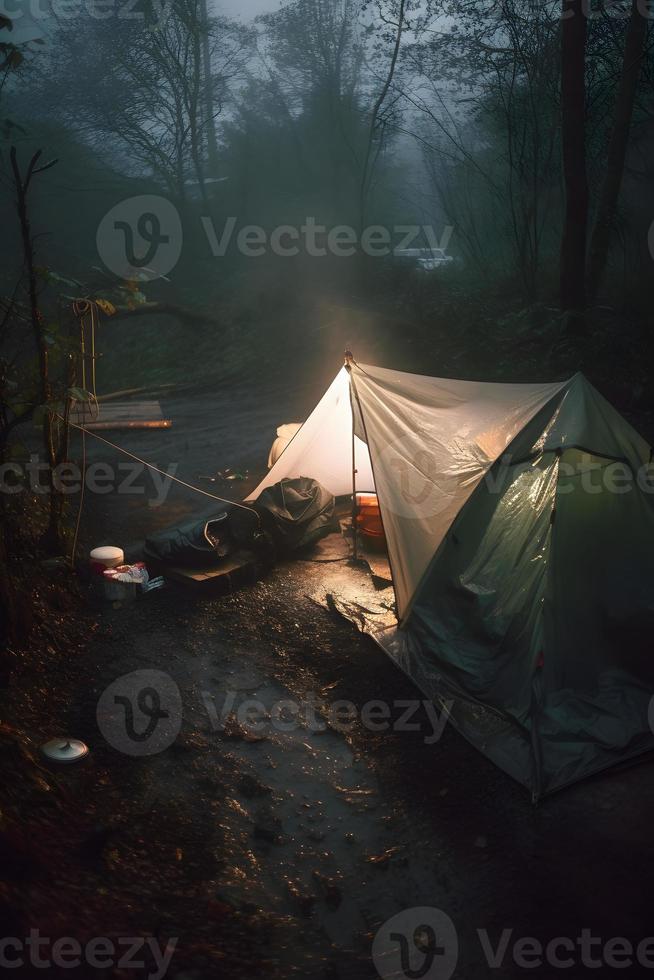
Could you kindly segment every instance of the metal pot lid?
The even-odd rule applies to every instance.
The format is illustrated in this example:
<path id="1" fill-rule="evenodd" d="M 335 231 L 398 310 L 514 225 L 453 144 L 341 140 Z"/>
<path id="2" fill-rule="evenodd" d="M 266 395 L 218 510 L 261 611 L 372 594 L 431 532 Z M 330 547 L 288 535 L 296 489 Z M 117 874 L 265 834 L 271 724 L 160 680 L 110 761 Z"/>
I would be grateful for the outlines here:
<path id="1" fill-rule="evenodd" d="M 72 763 L 77 762 L 86 757 L 89 753 L 89 747 L 83 742 L 76 739 L 68 739 L 64 737 L 52 739 L 41 746 L 41 752 L 44 757 L 51 761 L 59 763 Z"/>

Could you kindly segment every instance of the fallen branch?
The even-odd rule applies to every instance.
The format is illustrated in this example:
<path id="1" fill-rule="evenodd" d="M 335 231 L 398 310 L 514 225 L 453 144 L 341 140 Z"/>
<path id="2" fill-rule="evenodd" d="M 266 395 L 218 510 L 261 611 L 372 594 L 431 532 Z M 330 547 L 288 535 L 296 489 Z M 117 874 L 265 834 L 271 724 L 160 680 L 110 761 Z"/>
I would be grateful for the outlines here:
<path id="1" fill-rule="evenodd" d="M 127 389 L 113 392 L 98 396 L 98 402 L 103 403 L 145 394 L 171 393 L 178 390 L 193 387 L 189 385 L 180 385 L 172 383 L 166 383 Z"/>
<path id="2" fill-rule="evenodd" d="M 190 324 L 206 324 L 216 322 L 209 315 L 171 304 L 163 303 L 144 303 L 133 308 L 123 307 L 117 307 L 115 313 L 111 319 L 128 319 L 145 317 L 153 315 L 169 316 Z"/>

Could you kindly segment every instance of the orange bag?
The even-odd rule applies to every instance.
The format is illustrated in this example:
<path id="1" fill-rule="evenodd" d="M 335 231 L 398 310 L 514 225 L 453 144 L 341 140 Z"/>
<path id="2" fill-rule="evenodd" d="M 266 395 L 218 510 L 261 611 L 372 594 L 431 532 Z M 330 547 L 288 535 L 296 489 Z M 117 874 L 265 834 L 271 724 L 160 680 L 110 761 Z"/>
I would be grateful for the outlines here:
<path id="1" fill-rule="evenodd" d="M 372 493 L 357 494 L 357 528 L 365 543 L 373 549 L 382 551 L 386 549 L 386 542 L 377 495 Z"/>

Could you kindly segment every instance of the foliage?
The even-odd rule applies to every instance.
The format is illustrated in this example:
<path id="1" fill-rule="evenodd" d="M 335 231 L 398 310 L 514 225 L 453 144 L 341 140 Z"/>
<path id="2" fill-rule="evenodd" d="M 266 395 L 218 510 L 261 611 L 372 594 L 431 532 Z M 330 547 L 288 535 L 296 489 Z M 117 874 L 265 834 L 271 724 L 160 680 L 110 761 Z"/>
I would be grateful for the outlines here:
<path id="1" fill-rule="evenodd" d="M 218 235 L 230 215 L 243 225 L 298 225 L 311 215 L 324 224 L 358 225 L 361 186 L 368 190 L 367 221 L 387 225 L 428 221 L 439 231 L 445 223 L 453 225 L 452 254 L 485 290 L 502 281 L 527 305 L 554 300 L 562 225 L 559 55 L 559 2 L 537 0 L 406 0 L 286 0 L 250 27 L 222 17 L 205 18 L 200 0 L 175 0 L 169 18 L 155 30 L 135 28 L 130 22 L 104 24 L 87 20 L 60 24 L 56 74 L 49 63 L 32 65 L 15 103 L 32 129 L 45 130 L 45 114 L 58 142 L 66 133 L 66 177 L 59 195 L 38 201 L 39 213 L 48 229 L 70 221 L 65 264 L 81 282 L 95 259 L 94 229 L 113 202 L 140 193 L 163 193 L 173 199 L 184 220 L 184 252 L 169 289 L 177 302 L 216 310 L 223 329 L 236 323 L 233 344 L 246 346 L 251 335 L 240 324 L 251 318 L 263 334 L 277 295 L 287 289 L 318 304 L 329 291 L 373 305 L 377 297 L 356 263 L 242 258 L 235 249 L 219 261 L 212 256 L 199 216 L 213 220 Z M 612 302 L 647 309 L 649 302 L 647 228 L 650 158 L 652 56 L 649 47 L 642 75 L 607 292 Z M 627 21 L 597 2 L 589 28 L 587 63 L 589 176 L 594 207 L 603 176 Z M 168 328 L 145 327 L 154 360 L 165 362 Z M 403 26 L 396 69 L 384 96 L 399 26 Z M 116 306 L 128 308 L 139 298 L 125 286 Z M 213 105 L 217 155 L 214 160 L 207 104 Z M 77 186 L 87 207 L 76 209 L 67 190 Z M 370 184 L 365 173 L 368 149 L 373 163 Z M 221 183 L 207 184 L 207 176 L 220 176 Z M 74 84 L 81 73 L 90 84 Z"/>
<path id="2" fill-rule="evenodd" d="M 58 68 L 55 78 L 45 63 L 33 80 L 33 97 L 95 148 L 111 145 L 113 154 L 130 173 L 140 172 L 153 176 L 173 195 L 184 202 L 193 183 L 203 189 L 205 178 L 218 176 L 209 172 L 207 157 L 212 130 L 232 99 L 233 87 L 240 81 L 252 42 L 252 31 L 225 17 L 213 17 L 205 21 L 202 0 L 174 0 L 165 16 L 151 7 L 152 22 L 140 23 L 137 30 L 130 19 L 116 20 L 110 33 L 101 21 L 85 20 L 62 24 L 57 32 Z M 210 80 L 205 86 L 205 55 L 209 62 Z M 89 78 L 90 85 L 79 86 L 79 77 Z"/>

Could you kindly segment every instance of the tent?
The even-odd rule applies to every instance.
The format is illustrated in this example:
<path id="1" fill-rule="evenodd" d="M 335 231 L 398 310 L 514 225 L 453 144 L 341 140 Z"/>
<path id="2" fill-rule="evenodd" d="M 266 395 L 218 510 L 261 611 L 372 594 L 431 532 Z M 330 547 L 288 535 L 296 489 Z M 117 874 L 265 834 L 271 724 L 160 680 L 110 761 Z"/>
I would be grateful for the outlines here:
<path id="1" fill-rule="evenodd" d="M 654 474 L 651 448 L 581 374 L 562 384 L 499 384 L 431 378 L 350 363 L 341 372 L 251 498 L 285 477 L 312 476 L 337 496 L 352 493 L 354 446 L 357 491 L 377 491 L 387 541 L 397 607 L 398 627 L 378 633 L 375 639 L 428 696 L 448 709 L 451 721 L 473 744 L 538 797 L 614 765 L 625 763 L 654 749 L 649 703 L 654 691 L 654 655 L 650 647 L 654 614 Z"/>

